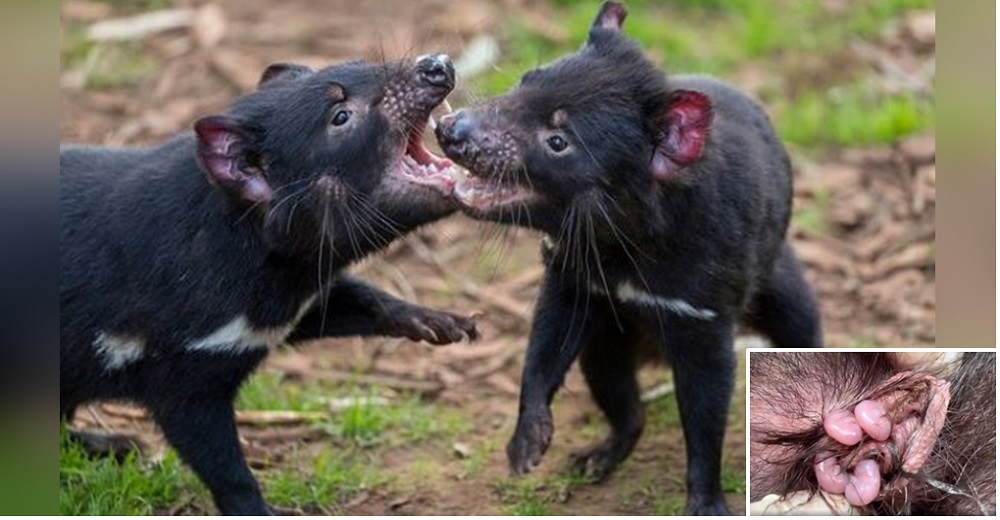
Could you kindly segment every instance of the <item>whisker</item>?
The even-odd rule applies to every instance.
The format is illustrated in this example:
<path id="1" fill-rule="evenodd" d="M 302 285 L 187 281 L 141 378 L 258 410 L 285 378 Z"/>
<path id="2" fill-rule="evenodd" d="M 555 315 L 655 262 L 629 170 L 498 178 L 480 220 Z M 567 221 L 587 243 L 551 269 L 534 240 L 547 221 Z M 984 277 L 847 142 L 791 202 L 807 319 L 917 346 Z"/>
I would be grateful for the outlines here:
<path id="1" fill-rule="evenodd" d="M 364 206 L 362 205 L 360 195 L 353 194 L 348 200 L 348 205 L 353 204 L 358 204 L 362 209 L 361 213 L 352 211 L 351 222 L 353 227 L 355 224 L 360 235 L 374 251 L 379 250 L 388 245 L 389 240 L 380 236 L 373 223 L 368 216 L 368 213 L 364 211 Z"/>
<path id="2" fill-rule="evenodd" d="M 329 201 L 324 201 L 324 213 L 321 225 L 320 234 L 320 240 L 317 263 L 317 269 L 318 291 L 321 296 L 325 293 L 325 286 L 323 282 L 323 275 L 322 271 L 323 263 L 323 254 L 327 232 L 329 209 Z M 325 328 L 327 305 L 326 298 L 321 298 L 321 318 L 320 331 L 322 332 Z M 332 237 L 331 239 L 331 249 L 332 247 Z"/>
<path id="3" fill-rule="evenodd" d="M 588 233 L 588 240 L 590 248 L 594 255 L 597 268 L 613 316 L 620 331 L 624 329 L 618 315 L 614 302 L 614 297 L 606 277 L 602 264 L 601 254 L 597 242 L 596 231 L 593 220 L 593 211 L 587 211 Z M 595 206 L 595 202 L 591 200 L 587 203 L 589 207 Z"/>
<path id="4" fill-rule="evenodd" d="M 276 204 L 272 206 L 266 215 L 264 219 L 269 219 L 273 217 L 275 213 L 278 209 L 289 201 L 298 196 L 309 190 L 310 186 L 306 186 L 289 194 Z M 304 197 L 298 199 L 301 201 Z"/>

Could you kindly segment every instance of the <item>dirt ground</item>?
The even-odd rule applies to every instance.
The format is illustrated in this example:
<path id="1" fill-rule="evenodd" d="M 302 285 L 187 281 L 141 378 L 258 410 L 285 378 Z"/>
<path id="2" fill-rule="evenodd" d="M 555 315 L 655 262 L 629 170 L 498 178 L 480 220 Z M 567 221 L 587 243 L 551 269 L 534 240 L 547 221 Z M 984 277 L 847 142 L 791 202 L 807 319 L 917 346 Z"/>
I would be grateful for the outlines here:
<path id="1" fill-rule="evenodd" d="M 442 466 L 407 489 L 373 488 L 340 505 L 338 512 L 349 514 L 498 514 L 504 511 L 496 483 L 507 475 L 503 446 L 513 428 L 524 345 L 541 274 L 537 234 L 521 231 L 504 233 L 457 215 L 397 242 L 385 253 L 358 266 L 356 271 L 391 291 L 423 304 L 464 312 L 482 311 L 480 343 L 436 349 L 403 341 L 353 340 L 322 342 L 272 356 L 266 369 L 296 380 L 352 372 L 394 386 L 408 388 L 471 419 L 473 428 L 465 434 L 470 449 L 489 452 L 480 472 L 464 471 L 462 447 L 436 454 Z M 234 97 L 253 88 L 263 66 L 274 61 L 293 61 L 317 65 L 345 59 L 391 57 L 440 50 L 459 57 L 475 35 L 497 31 L 498 14 L 505 9 L 543 8 L 528 0 L 450 2 L 431 0 L 390 3 L 350 0 L 320 2 L 316 0 L 223 0 L 214 3 L 222 10 L 202 9 L 193 30 L 168 31 L 135 43 L 156 62 L 136 86 L 97 90 L 80 88 L 80 77 L 65 69 L 61 82 L 61 141 L 125 146 L 153 143 L 188 127 L 196 117 L 220 110 Z M 821 159 L 797 157 L 796 206 L 801 213 L 818 212 L 822 227 L 795 224 L 791 236 L 821 303 L 828 346 L 932 346 L 935 339 L 934 215 L 935 201 L 934 135 L 915 136 L 898 146 L 834 151 Z M 650 514 L 656 510 L 653 489 L 662 495 L 682 494 L 684 460 L 680 427 L 653 423 L 629 461 L 605 485 L 547 489 L 553 514 Z M 603 420 L 591 401 L 578 371 L 574 368 L 556 404 L 556 440 L 537 474 L 555 474 L 569 452 L 593 439 L 583 431 Z M 743 388 L 737 388 L 724 464 L 742 478 L 744 465 Z M 130 7 L 68 0 L 62 6 L 63 21 L 89 22 L 109 15 L 130 13 Z M 380 454 L 377 463 L 384 471 L 404 470 L 410 460 L 425 455 L 400 446 Z M 650 369 L 642 373 L 645 388 L 663 382 L 663 371 Z M 743 493 L 731 493 L 728 503 L 737 512 L 744 511 Z M 175 0 L 171 7 L 204 6 L 205 1 Z M 450 99 L 458 107 L 467 93 L 460 88 Z M 907 54 L 890 46 L 890 56 Z M 299 443 L 325 442 L 321 439 L 299 439 Z"/>

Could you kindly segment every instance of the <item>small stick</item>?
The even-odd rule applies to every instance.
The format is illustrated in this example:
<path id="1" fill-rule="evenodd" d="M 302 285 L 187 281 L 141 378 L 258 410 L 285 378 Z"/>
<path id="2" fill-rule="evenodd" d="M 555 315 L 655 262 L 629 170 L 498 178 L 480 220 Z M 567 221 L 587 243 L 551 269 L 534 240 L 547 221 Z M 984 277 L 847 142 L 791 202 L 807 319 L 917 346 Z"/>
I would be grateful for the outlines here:
<path id="1" fill-rule="evenodd" d="M 237 423 L 247 425 L 272 425 L 295 424 L 329 418 L 329 414 L 322 412 L 305 412 L 282 410 L 240 410 L 235 413 Z"/>

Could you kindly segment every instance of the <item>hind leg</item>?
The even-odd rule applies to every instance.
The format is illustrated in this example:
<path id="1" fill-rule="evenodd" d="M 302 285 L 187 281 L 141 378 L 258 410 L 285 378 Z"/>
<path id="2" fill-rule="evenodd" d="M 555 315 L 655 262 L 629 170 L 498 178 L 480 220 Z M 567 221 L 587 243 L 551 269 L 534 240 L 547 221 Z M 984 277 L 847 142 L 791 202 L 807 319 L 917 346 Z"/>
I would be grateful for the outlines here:
<path id="1" fill-rule="evenodd" d="M 247 465 L 239 445 L 233 407 L 230 398 L 221 392 L 183 395 L 171 394 L 169 399 L 149 405 L 157 422 L 169 442 L 209 489 L 220 512 L 226 515 L 267 515 L 271 514 Z"/>
<path id="2" fill-rule="evenodd" d="M 611 431 L 605 439 L 571 456 L 571 465 L 573 470 L 593 481 L 602 481 L 623 461 L 630 455 L 642 433 L 645 423 L 645 411 L 640 401 L 640 394 L 636 376 L 637 341 L 633 334 L 621 333 L 613 323 L 605 324 L 603 330 L 588 337 L 580 356 L 581 367 L 593 397 L 610 424 Z"/>
<path id="3" fill-rule="evenodd" d="M 745 320 L 748 325 L 767 336 L 776 348 L 821 348 L 823 344 L 820 316 L 816 300 L 804 278 L 801 266 L 789 244 L 785 242 L 775 263 L 770 280 L 754 295 Z"/>
<path id="4" fill-rule="evenodd" d="M 721 460 L 728 413 L 734 384 L 736 359 L 733 350 L 733 321 L 730 316 L 720 315 L 705 321 L 673 316 L 662 316 L 660 320 L 663 340 L 662 346 L 673 367 L 677 401 L 684 434 L 687 462 L 686 484 L 688 493 L 685 510 L 686 515 L 730 515 L 721 488 Z"/>

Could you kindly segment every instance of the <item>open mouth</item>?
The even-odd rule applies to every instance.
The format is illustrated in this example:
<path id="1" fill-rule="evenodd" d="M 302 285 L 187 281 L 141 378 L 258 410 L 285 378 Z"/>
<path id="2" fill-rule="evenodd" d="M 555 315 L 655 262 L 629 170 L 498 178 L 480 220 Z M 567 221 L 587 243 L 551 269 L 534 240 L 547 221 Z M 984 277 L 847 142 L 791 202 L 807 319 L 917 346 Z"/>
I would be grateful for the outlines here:
<path id="1" fill-rule="evenodd" d="M 428 115 L 428 119 L 413 125 L 411 132 L 408 136 L 405 150 L 399 166 L 396 170 L 401 177 L 407 181 L 432 188 L 447 196 L 451 196 L 456 182 L 455 174 L 460 168 L 449 159 L 435 154 L 427 149 L 423 143 L 423 135 L 429 124 L 432 128 L 436 123 L 432 115 Z M 446 100 L 441 104 L 450 112 L 450 107 Z"/>
<path id="2" fill-rule="evenodd" d="M 454 196 L 465 208 L 484 213 L 521 203 L 527 203 L 538 197 L 534 191 L 515 183 L 497 183 L 471 174 L 464 169 L 454 168 L 455 176 Z"/>
<path id="3" fill-rule="evenodd" d="M 414 124 L 408 137 L 403 156 L 395 171 L 399 177 L 410 183 L 427 187 L 457 201 L 464 209 L 480 213 L 488 213 L 511 205 L 528 202 L 537 198 L 537 193 L 516 183 L 499 183 L 477 176 L 448 158 L 436 154 L 427 149 L 423 143 L 423 135 L 429 126 L 433 130 L 437 124 L 433 115 L 429 114 L 427 120 Z M 447 113 L 452 111 L 446 99 L 441 105 Z"/>

